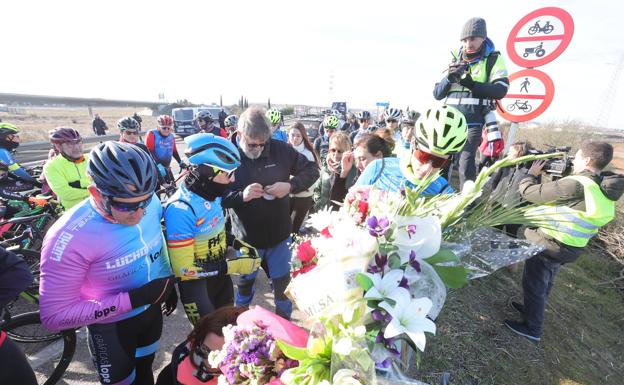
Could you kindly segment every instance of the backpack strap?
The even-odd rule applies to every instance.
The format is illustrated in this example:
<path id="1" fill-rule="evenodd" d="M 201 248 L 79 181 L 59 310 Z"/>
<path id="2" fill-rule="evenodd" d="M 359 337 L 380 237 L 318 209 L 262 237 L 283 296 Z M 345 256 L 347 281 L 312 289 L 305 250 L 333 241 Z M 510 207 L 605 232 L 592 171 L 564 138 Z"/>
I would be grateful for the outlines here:
<path id="1" fill-rule="evenodd" d="M 496 62 L 501 52 L 497 51 L 493 51 L 486 59 L 486 78 L 487 82 L 489 82 L 492 69 Z"/>

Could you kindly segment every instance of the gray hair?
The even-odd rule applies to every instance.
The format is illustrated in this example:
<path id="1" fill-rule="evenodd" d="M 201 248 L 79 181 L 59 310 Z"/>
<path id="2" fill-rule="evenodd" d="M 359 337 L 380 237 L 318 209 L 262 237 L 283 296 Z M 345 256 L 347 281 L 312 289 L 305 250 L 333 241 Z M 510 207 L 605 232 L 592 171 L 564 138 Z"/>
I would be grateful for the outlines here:
<path id="1" fill-rule="evenodd" d="M 238 125 L 238 131 L 243 135 L 249 138 L 258 140 L 267 141 L 271 136 L 271 130 L 266 117 L 264 111 L 256 107 L 250 107 L 243 112 L 239 118 Z"/>

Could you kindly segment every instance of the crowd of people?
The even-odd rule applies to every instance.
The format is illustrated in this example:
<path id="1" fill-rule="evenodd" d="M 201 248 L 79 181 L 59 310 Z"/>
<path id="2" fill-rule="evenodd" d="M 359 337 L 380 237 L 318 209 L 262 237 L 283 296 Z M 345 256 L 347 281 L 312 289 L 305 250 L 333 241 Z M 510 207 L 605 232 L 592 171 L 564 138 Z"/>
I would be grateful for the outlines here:
<path id="1" fill-rule="evenodd" d="M 368 111 L 360 111 L 347 117 L 334 110 L 325 117 L 318 137 L 311 143 L 306 127 L 298 121 L 286 127 L 280 110 L 251 107 L 238 116 L 220 116 L 217 124 L 208 111 L 199 112 L 196 118 L 201 132 L 185 138 L 184 161 L 177 149 L 170 115 L 159 116 L 156 128 L 146 132 L 144 144 L 139 136 L 141 126 L 132 116 L 119 120 L 120 139 L 101 143 L 84 156 L 81 135 L 73 128 L 61 127 L 49 133 L 54 152 L 44 167 L 44 179 L 66 210 L 46 234 L 41 252 L 40 307 L 42 324 L 53 330 L 87 326 L 91 354 L 101 383 L 154 384 L 152 365 L 163 329 L 163 315 L 170 315 L 180 301 L 194 332 L 174 352 L 172 363 L 159 375 L 157 384 L 215 383 L 214 372 L 206 362 L 207 353 L 223 345 L 222 326 L 233 323 L 237 315 L 253 302 L 257 274 L 261 267 L 270 280 L 276 313 L 289 320 L 294 309 L 285 292 L 290 280 L 291 236 L 306 232 L 305 219 L 312 211 L 337 209 L 353 185 L 371 185 L 383 190 L 400 191 L 427 183 L 423 197 L 456 191 L 440 172 L 450 168 L 454 157 L 459 165 L 459 187 L 476 176 L 475 155 L 485 129 L 485 141 L 493 145 L 502 139 L 496 124 L 489 121 L 491 100 L 503 98 L 509 84 L 503 62 L 486 34 L 485 20 L 476 18 L 467 22 L 460 37 L 463 43 L 448 74 L 434 88 L 435 99 L 445 99 L 445 104 L 419 113 L 388 108 L 377 123 Z M 496 189 L 511 189 L 528 202 L 543 204 L 543 210 L 563 218 L 554 228 L 526 229 L 526 238 L 546 248 L 526 263 L 523 277 L 524 303 L 514 305 L 524 319 L 504 322 L 513 332 L 538 342 L 543 334 L 544 307 L 559 267 L 576 259 L 589 239 L 614 216 L 614 203 L 624 192 L 624 177 L 603 172 L 614 152 L 607 142 L 584 143 L 575 155 L 573 176 L 542 184 L 538 180 L 544 162 L 496 175 Z M 16 125 L 0 123 L 0 176 L 9 175 L 22 183 L 40 184 L 14 161 L 10 152 L 20 143 Z M 163 202 L 155 193 L 159 185 L 171 182 L 171 159 L 187 171 L 175 192 Z M 0 358 L 18 362 L 17 354 L 0 345 Z M 515 143 L 513 156 L 522 155 L 528 144 Z M 94 123 L 94 132 L 99 135 L 106 127 Z M 15 274 L 12 282 L 29 279 Z"/>

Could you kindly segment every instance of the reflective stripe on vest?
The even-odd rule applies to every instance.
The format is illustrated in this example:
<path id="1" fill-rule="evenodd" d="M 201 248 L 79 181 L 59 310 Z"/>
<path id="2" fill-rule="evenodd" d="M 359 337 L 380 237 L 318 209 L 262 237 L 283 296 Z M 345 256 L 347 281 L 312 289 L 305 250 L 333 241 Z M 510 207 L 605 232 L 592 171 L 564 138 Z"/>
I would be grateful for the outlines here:
<path id="1" fill-rule="evenodd" d="M 584 189 L 585 211 L 575 210 L 566 206 L 556 205 L 544 205 L 527 211 L 527 215 L 539 218 L 545 226 L 540 228 L 541 231 L 564 244 L 576 247 L 584 247 L 593 236 L 597 234 L 600 228 L 610 222 L 615 216 L 615 202 L 607 198 L 602 192 L 599 185 L 590 178 L 585 176 L 573 175 L 565 178 L 571 178 L 582 184 Z"/>
<path id="2" fill-rule="evenodd" d="M 482 105 L 487 106 L 491 103 L 489 99 L 482 99 L 470 97 L 462 98 L 453 98 L 449 97 L 445 101 L 447 105 Z"/>

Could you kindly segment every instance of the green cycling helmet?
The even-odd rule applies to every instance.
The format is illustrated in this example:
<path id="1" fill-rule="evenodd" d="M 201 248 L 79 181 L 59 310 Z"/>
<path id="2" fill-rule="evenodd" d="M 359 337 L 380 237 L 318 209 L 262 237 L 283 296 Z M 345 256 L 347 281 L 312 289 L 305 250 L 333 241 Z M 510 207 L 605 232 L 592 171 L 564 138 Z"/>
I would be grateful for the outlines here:
<path id="1" fill-rule="evenodd" d="M 339 125 L 339 120 L 336 116 L 330 115 L 332 116 L 329 116 L 324 119 L 323 126 L 326 128 L 333 129 L 337 129 Z"/>
<path id="2" fill-rule="evenodd" d="M 434 155 L 446 155 L 455 154 L 461 151 L 467 139 L 467 126 L 465 117 L 460 111 L 453 107 L 449 106 L 439 106 L 427 110 L 419 119 L 416 124 L 415 134 L 418 145 L 425 148 Z"/>
<path id="3" fill-rule="evenodd" d="M 276 124 L 280 123 L 282 119 L 282 115 L 280 111 L 275 108 L 271 108 L 266 112 L 266 116 L 270 121 L 272 124 Z"/>
<path id="4" fill-rule="evenodd" d="M 19 129 L 15 125 L 8 123 L 0 123 L 0 137 L 2 137 L 13 134 L 17 134 L 19 133 Z"/>

